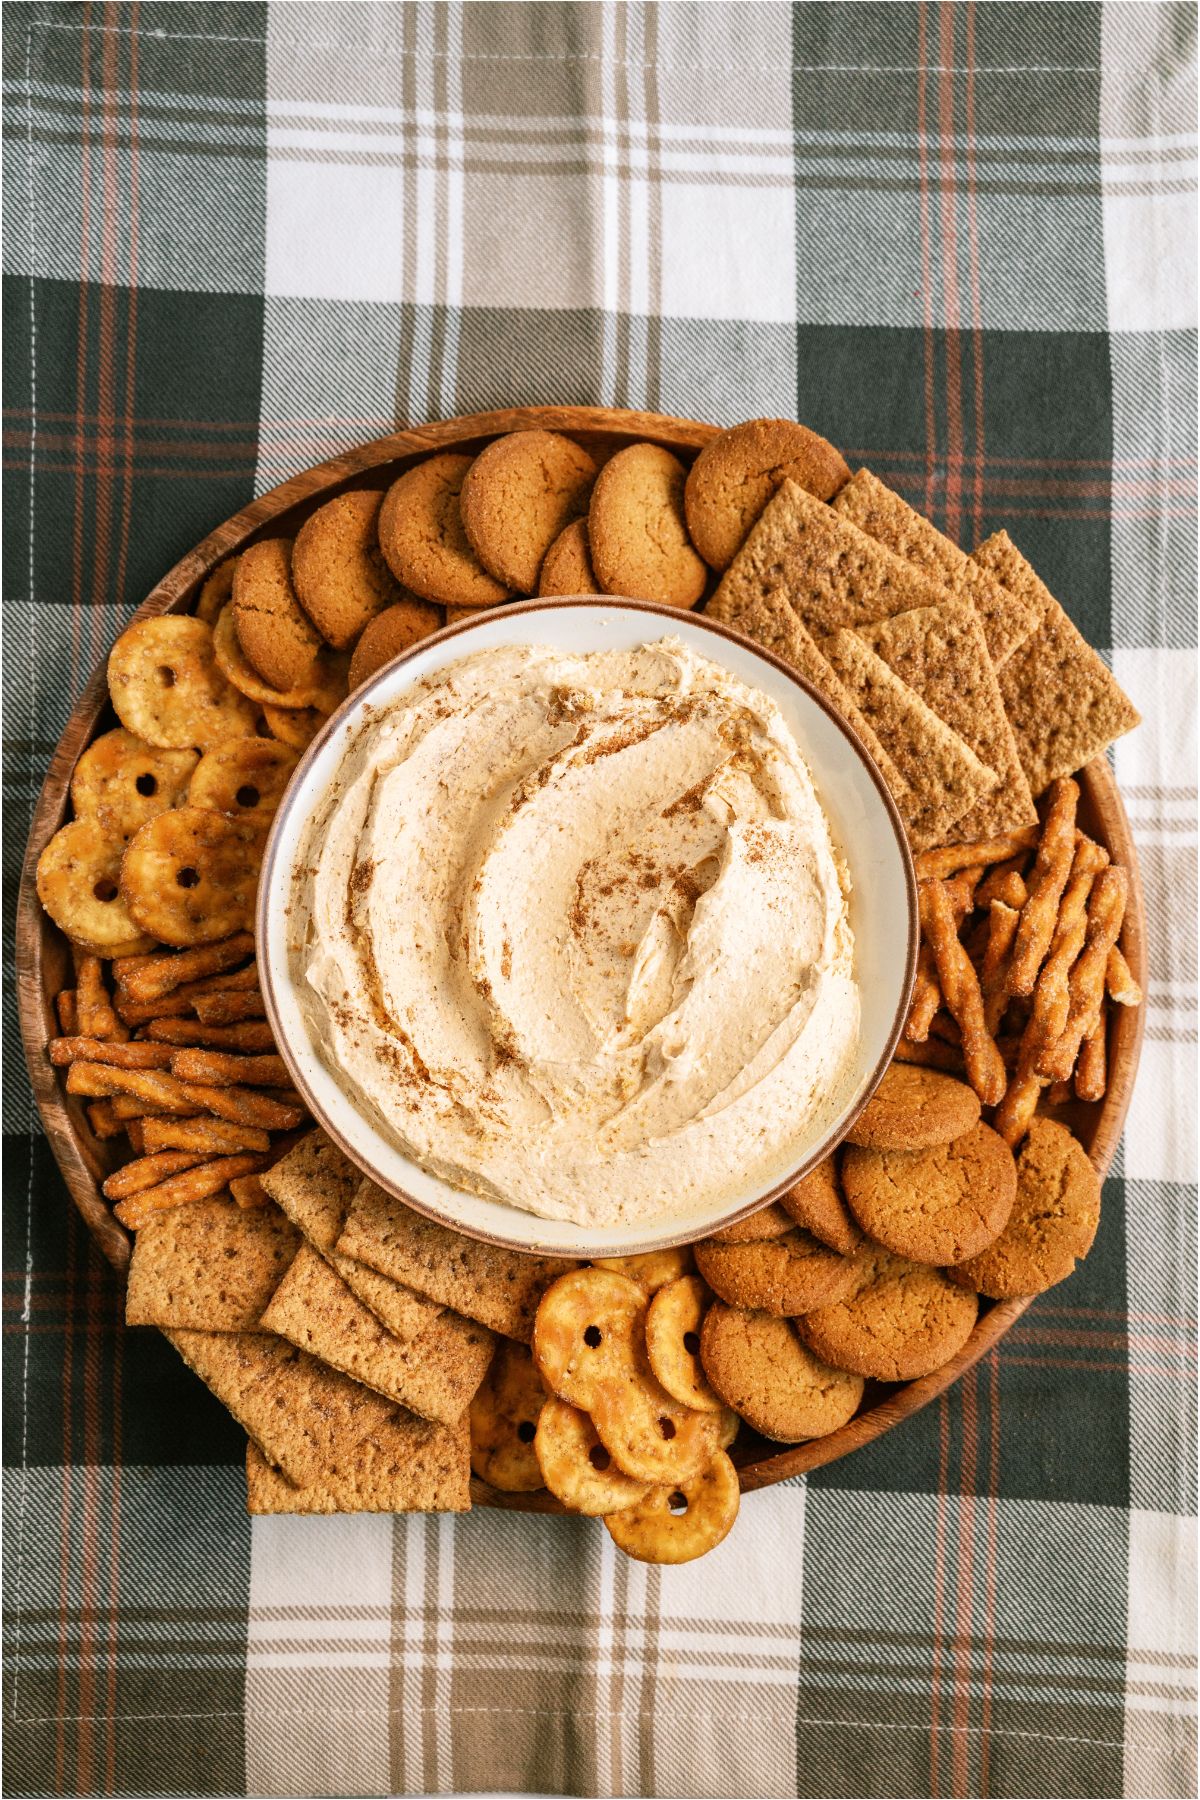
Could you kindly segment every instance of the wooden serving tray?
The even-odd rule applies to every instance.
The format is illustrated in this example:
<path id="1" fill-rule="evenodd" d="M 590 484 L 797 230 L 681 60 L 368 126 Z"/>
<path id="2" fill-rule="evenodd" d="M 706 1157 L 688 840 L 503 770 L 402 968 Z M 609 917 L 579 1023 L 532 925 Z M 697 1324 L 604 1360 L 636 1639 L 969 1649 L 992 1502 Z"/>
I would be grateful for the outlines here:
<path id="1" fill-rule="evenodd" d="M 348 451 L 277 486 L 211 532 L 155 586 L 136 617 L 192 610 L 203 582 L 217 565 L 261 536 L 293 535 L 310 512 L 347 486 L 385 487 L 406 467 L 433 451 L 451 446 L 468 451 L 503 433 L 538 426 L 571 434 L 601 458 L 644 438 L 665 445 L 689 459 L 717 434 L 717 426 L 670 416 L 600 408 L 532 407 L 469 415 L 400 432 Z M 98 733 L 116 723 L 108 698 L 105 666 L 98 668 L 78 702 L 54 753 L 34 814 L 20 882 L 16 931 L 16 960 L 20 1025 L 34 1093 L 49 1141 L 74 1202 L 113 1268 L 124 1274 L 132 1245 L 100 1191 L 100 1183 L 123 1157 L 114 1144 L 93 1137 L 81 1099 L 69 1095 L 46 1055 L 46 1040 L 57 1033 L 52 997 L 72 980 L 69 946 L 36 899 L 35 874 L 40 852 L 68 815 L 70 780 L 78 757 Z M 993 1347 L 1030 1303 L 1024 1298 L 988 1305 L 959 1355 L 929 1376 L 897 1387 L 871 1383 L 856 1418 L 827 1437 L 784 1449 L 754 1437 L 734 1450 L 744 1492 L 770 1485 L 835 1460 L 882 1435 L 937 1396 Z M 1136 979 L 1146 988 L 1143 895 L 1132 836 L 1117 786 L 1106 761 L 1098 760 L 1081 772 L 1080 824 L 1129 872 L 1131 890 L 1120 944 Z M 1127 1110 L 1141 1047 L 1144 1008 L 1110 1007 L 1107 1092 L 1102 1102 L 1063 1110 L 1102 1176 L 1111 1166 Z M 503 1494 L 473 1479 L 475 1503 L 538 1513 L 564 1510 L 549 1494 Z"/>

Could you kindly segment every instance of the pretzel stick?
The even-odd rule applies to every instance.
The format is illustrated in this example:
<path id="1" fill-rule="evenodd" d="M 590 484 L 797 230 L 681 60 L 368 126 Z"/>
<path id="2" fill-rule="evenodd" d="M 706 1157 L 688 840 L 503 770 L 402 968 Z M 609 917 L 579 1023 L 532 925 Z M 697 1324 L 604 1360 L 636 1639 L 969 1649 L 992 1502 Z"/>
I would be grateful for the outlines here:
<path id="1" fill-rule="evenodd" d="M 1106 985 L 1109 996 L 1115 1004 L 1135 1007 L 1141 1004 L 1143 998 L 1142 989 L 1135 979 L 1119 945 L 1114 945 L 1110 951 L 1106 967 Z"/>
<path id="2" fill-rule="evenodd" d="M 171 1075 L 160 1072 L 122 1069 L 99 1063 L 75 1062 L 67 1069 L 66 1086 L 69 1093 L 100 1097 L 123 1095 L 133 1096 L 154 1110 L 187 1114 L 193 1111 L 196 1103 L 185 1097 Z"/>
<path id="3" fill-rule="evenodd" d="M 995 1105 L 1005 1092 L 1006 1074 L 1001 1056 L 987 1028 L 978 977 L 958 939 L 951 897 L 944 882 L 933 880 L 920 885 L 921 924 L 934 955 L 945 1003 L 961 1029 L 963 1055 L 969 1081 L 985 1105 Z"/>
<path id="4" fill-rule="evenodd" d="M 963 1072 L 964 1066 L 961 1050 L 939 1039 L 916 1042 L 900 1039 L 894 1054 L 895 1061 L 930 1067 L 958 1074 Z"/>
<path id="5" fill-rule="evenodd" d="M 56 997 L 55 1008 L 61 1032 L 66 1035 L 76 1035 L 79 1028 L 76 989 L 63 989 Z"/>
<path id="6" fill-rule="evenodd" d="M 263 1186 L 260 1177 L 255 1174 L 235 1178 L 229 1182 L 230 1191 L 237 1205 L 244 1210 L 260 1209 L 272 1205 L 272 1198 Z"/>
<path id="7" fill-rule="evenodd" d="M 960 925 L 973 908 L 975 891 L 984 873 L 982 865 L 973 865 L 963 870 L 952 879 L 946 881 L 945 885 L 950 896 L 957 923 Z"/>
<path id="8" fill-rule="evenodd" d="M 298 1126 L 305 1116 L 304 1109 L 293 1104 L 283 1103 L 265 1094 L 250 1089 L 231 1086 L 220 1087 L 187 1082 L 178 1082 L 178 1091 L 183 1098 L 222 1119 L 241 1125 L 252 1125 L 264 1130 L 287 1130 Z"/>
<path id="9" fill-rule="evenodd" d="M 235 1154 L 200 1165 L 144 1190 L 114 1207 L 115 1215 L 127 1228 L 137 1230 L 159 1211 L 205 1198 L 220 1191 L 232 1179 L 256 1172 L 262 1165 L 262 1157 L 255 1155 Z"/>
<path id="10" fill-rule="evenodd" d="M 220 973 L 183 984 L 170 993 L 158 998 L 146 1000 L 136 999 L 123 985 L 118 984 L 115 1000 L 116 1010 L 127 1024 L 141 1024 L 161 1017 L 180 1016 L 192 1010 L 197 1000 L 218 993 L 236 993 L 256 989 L 258 982 L 257 964 L 251 962 L 243 969 Z"/>
<path id="11" fill-rule="evenodd" d="M 116 1094 L 111 1101 L 115 1117 L 122 1121 L 167 1116 L 162 1107 L 157 1101 L 150 1101 L 131 1094 Z M 176 1110 L 171 1116 L 182 1117 L 197 1117 L 202 1115 L 203 1109 L 193 1104 Z"/>
<path id="12" fill-rule="evenodd" d="M 219 1085 L 233 1083 L 268 1086 L 287 1084 L 290 1075 L 283 1058 L 277 1055 L 239 1056 L 199 1049 L 183 1049 L 174 1053 L 171 1060 L 171 1072 L 180 1080 Z"/>
<path id="13" fill-rule="evenodd" d="M 922 852 L 914 859 L 918 879 L 944 879 L 976 864 L 986 867 L 1015 856 L 1034 847 L 1038 837 L 1038 827 L 1030 826 L 970 845 L 956 845 Z"/>
<path id="14" fill-rule="evenodd" d="M 1033 1009 L 1027 1031 L 1035 1034 L 1030 1040 L 1030 1066 L 1047 1075 L 1051 1074 L 1042 1061 L 1065 1029 L 1069 1010 L 1069 976 L 1086 940 L 1088 915 L 1088 900 L 1104 853 L 1086 837 L 1076 844 L 1070 877 L 1064 889 L 1049 953 L 1038 976 L 1033 996 Z"/>
<path id="15" fill-rule="evenodd" d="M 931 1023 L 931 1035 L 960 1049 L 962 1038 L 960 1029 L 954 1019 L 948 1012 L 940 1011 Z"/>
<path id="16" fill-rule="evenodd" d="M 126 1123 L 125 1132 L 131 1147 L 138 1156 L 144 1154 L 146 1149 L 144 1133 L 144 1123 L 140 1120 L 133 1120 Z"/>
<path id="17" fill-rule="evenodd" d="M 85 1109 L 94 1135 L 102 1140 L 119 1136 L 124 1128 L 123 1123 L 115 1116 L 111 1099 L 100 1099 Z"/>
<path id="18" fill-rule="evenodd" d="M 989 931 L 980 976 L 986 1027 L 993 1035 L 997 1033 L 1008 1003 L 1007 980 L 1009 963 L 1019 921 L 1019 912 L 1001 899 L 993 899 L 989 909 Z"/>
<path id="19" fill-rule="evenodd" d="M 266 1020 L 248 1020 L 226 1025 L 208 1025 L 180 1018 L 166 1018 L 151 1021 L 143 1026 L 140 1035 L 156 1042 L 183 1047 L 204 1046 L 251 1053 L 270 1053 L 274 1051 L 274 1037 Z"/>
<path id="20" fill-rule="evenodd" d="M 51 1063 L 56 1066 L 67 1066 L 76 1061 L 92 1061 L 125 1068 L 158 1068 L 169 1066 L 172 1053 L 169 1046 L 143 1042 L 107 1042 L 86 1036 L 68 1036 L 51 1039 L 48 1048 Z"/>
<path id="21" fill-rule="evenodd" d="M 1107 1064 L 1106 1049 L 1107 1007 L 1102 1004 L 1100 1017 L 1096 1027 L 1083 1041 L 1074 1071 L 1074 1090 L 1078 1099 L 1087 1102 L 1097 1102 L 1103 1098 L 1107 1088 Z"/>
<path id="22" fill-rule="evenodd" d="M 89 953 L 76 955 L 76 1005 L 80 1034 L 95 1039 L 127 1039 L 129 1035 L 127 1028 L 117 1017 L 103 980 L 102 967 L 99 957 Z"/>
<path id="23" fill-rule="evenodd" d="M 162 1117 L 143 1120 L 141 1126 L 145 1150 L 149 1152 L 166 1149 L 187 1149 L 209 1154 L 242 1151 L 267 1151 L 271 1145 L 268 1134 L 260 1129 L 209 1118 L 177 1119 Z"/>
<path id="24" fill-rule="evenodd" d="M 911 1042 L 923 1042 L 927 1039 L 931 1022 L 941 1005 L 941 991 L 938 983 L 936 966 L 930 946 L 922 940 L 919 950 L 912 1002 L 903 1037 Z"/>
<path id="25" fill-rule="evenodd" d="M 147 1156 L 128 1163 L 108 1177 L 103 1184 L 103 1193 L 112 1200 L 122 1200 L 157 1184 L 164 1179 L 194 1166 L 204 1160 L 202 1153 L 192 1152 L 170 1151 Z"/>
<path id="26" fill-rule="evenodd" d="M 201 1021 L 208 1024 L 222 1024 L 265 1016 L 265 1007 L 261 993 L 256 989 L 252 992 L 213 993 L 199 998 L 194 1002 L 194 1010 Z"/>
<path id="27" fill-rule="evenodd" d="M 1029 887 L 1029 898 L 1022 911 L 1009 971 L 1009 992 L 1018 995 L 1031 994 L 1048 950 L 1058 915 L 1060 897 L 1069 875 L 1075 851 L 1075 816 L 1079 793 L 1078 784 L 1069 778 L 1060 778 L 1050 785 L 1048 810 Z"/>
<path id="28" fill-rule="evenodd" d="M 183 984 L 231 969 L 254 955 L 254 938 L 250 931 L 242 931 L 218 942 L 159 956 L 125 959 L 114 966 L 116 976 L 132 1000 L 145 1001 L 159 998 L 178 989 Z"/>
<path id="29" fill-rule="evenodd" d="M 1084 1039 L 1097 1029 L 1103 1008 L 1107 958 L 1120 933 L 1127 901 L 1128 879 L 1123 868 L 1109 866 L 1096 874 L 1088 907 L 1085 945 L 1071 970 L 1069 1008 L 1066 1026 L 1054 1047 L 1039 1060 L 1039 1068 L 1052 1078 L 1065 1079 L 1071 1074 Z"/>
<path id="30" fill-rule="evenodd" d="M 1054 1081 L 1046 1090 L 1046 1099 L 1048 1104 L 1052 1106 L 1060 1106 L 1069 1102 L 1073 1091 L 1071 1081 Z"/>
<path id="31" fill-rule="evenodd" d="M 1014 878 L 1022 890 L 1025 886 L 1023 872 L 1028 857 L 1025 852 L 996 864 L 990 868 L 976 892 L 976 906 L 985 909 L 989 907 L 992 899 L 997 898 L 1003 899 L 1009 905 L 1024 905 L 1024 898 L 1018 904 L 1009 897 L 1013 889 Z"/>

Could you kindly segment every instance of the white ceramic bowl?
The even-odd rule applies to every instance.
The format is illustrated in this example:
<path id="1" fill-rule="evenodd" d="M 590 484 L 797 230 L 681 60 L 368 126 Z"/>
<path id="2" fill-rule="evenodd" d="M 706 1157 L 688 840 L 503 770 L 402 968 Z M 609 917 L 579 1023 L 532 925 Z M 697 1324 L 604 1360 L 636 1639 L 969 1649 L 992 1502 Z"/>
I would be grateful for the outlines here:
<path id="1" fill-rule="evenodd" d="M 366 1174 L 417 1210 L 472 1236 L 527 1251 L 583 1257 L 634 1253 L 686 1242 L 750 1212 L 787 1188 L 837 1146 L 890 1061 L 910 1003 L 918 940 L 916 880 L 901 821 L 879 774 L 851 730 L 794 670 L 736 633 L 701 615 L 635 601 L 582 598 L 512 604 L 448 628 L 389 664 L 349 698 L 307 749 L 277 813 L 267 846 L 259 892 L 257 926 L 265 1003 L 279 1049 L 316 1120 Z M 293 866 L 309 820 L 329 787 L 366 704 L 389 704 L 421 678 L 468 654 L 510 644 L 550 645 L 569 653 L 629 649 L 670 634 L 774 699 L 805 754 L 853 883 L 850 905 L 862 1006 L 860 1042 L 836 1115 L 826 1112 L 817 1132 L 797 1141 L 786 1175 L 767 1188 L 748 1189 L 712 1205 L 613 1230 L 539 1218 L 511 1206 L 459 1190 L 407 1158 L 358 1108 L 320 1058 L 309 1036 L 287 968 L 286 916 Z"/>

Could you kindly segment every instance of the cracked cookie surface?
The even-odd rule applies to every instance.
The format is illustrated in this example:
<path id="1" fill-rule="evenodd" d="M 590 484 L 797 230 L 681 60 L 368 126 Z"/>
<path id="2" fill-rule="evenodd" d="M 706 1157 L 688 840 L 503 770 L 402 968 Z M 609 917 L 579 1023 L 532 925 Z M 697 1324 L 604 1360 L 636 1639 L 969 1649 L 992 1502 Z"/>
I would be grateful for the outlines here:
<path id="1" fill-rule="evenodd" d="M 701 1359 L 710 1383 L 723 1400 L 763 1436 L 782 1442 L 794 1442 L 826 1435 L 844 1424 L 857 1410 L 864 1389 L 862 1376 L 827 1366 L 802 1343 L 790 1321 L 766 1312 L 732 1307 L 717 1301 L 710 1306 L 701 1329 Z"/>
<path id="2" fill-rule="evenodd" d="M 980 1122 L 953 1142 L 917 1150 L 875 1150 L 851 1147 L 844 1154 L 842 1178 L 847 1200 L 859 1224 L 868 1235 L 897 1254 L 930 1265 L 958 1264 L 986 1249 L 1000 1235 L 1011 1213 L 1017 1190 L 1017 1168 L 1010 1149 L 992 1128 Z"/>
<path id="3" fill-rule="evenodd" d="M 981 1116 L 980 1099 L 967 1084 L 932 1069 L 913 1064 L 893 1063 L 886 1071 L 874 1094 L 846 1134 L 848 1144 L 874 1149 L 913 1150 L 951 1142 L 971 1129 Z"/>
<path id="4" fill-rule="evenodd" d="M 828 501 L 850 478 L 850 469 L 835 447 L 803 425 L 791 420 L 759 419 L 745 422 L 719 434 L 697 457 L 686 484 L 686 518 L 692 540 L 710 567 L 722 571 L 728 568 L 769 500 L 786 479 L 793 480 L 822 501 Z"/>
<path id="5" fill-rule="evenodd" d="M 811 1310 L 795 1322 L 803 1343 L 830 1365 L 886 1382 L 910 1381 L 941 1367 L 963 1347 L 973 1328 L 978 1314 L 978 1296 L 952 1283 L 941 1269 L 918 1265 L 873 1244 L 865 1248 L 855 1260 L 855 1285 L 850 1293 L 835 1303 Z"/>
<path id="6" fill-rule="evenodd" d="M 1017 1194 L 1005 1228 L 988 1248 L 949 1271 L 952 1279 L 992 1298 L 1009 1298 L 1041 1292 L 1065 1279 L 1091 1248 L 1099 1223 L 1102 1181 L 1080 1144 L 1064 1126 L 1050 1119 L 1035 1117 L 1016 1163 Z"/>
<path id="7" fill-rule="evenodd" d="M 513 432 L 495 440 L 476 456 L 463 481 L 460 497 L 461 519 L 472 548 L 485 570 L 508 587 L 523 594 L 534 594 L 544 559 L 569 522 L 584 515 L 596 473 L 596 463 L 586 450 L 562 434 L 541 430 Z"/>
<path id="8" fill-rule="evenodd" d="M 604 593 L 691 608 L 703 594 L 707 578 L 706 566 L 690 542 L 685 524 L 683 499 L 686 471 L 679 459 L 660 446 L 646 442 L 632 445 L 613 456 L 597 476 L 589 509 L 588 532 L 593 569 Z"/>
<path id="9" fill-rule="evenodd" d="M 724 1243 L 707 1240 L 693 1246 L 697 1267 L 715 1293 L 730 1304 L 773 1313 L 779 1316 L 793 1316 L 833 1301 L 852 1290 L 858 1273 L 855 1261 L 831 1251 L 808 1232 L 794 1227 L 779 1237 L 759 1242 Z"/>
<path id="10" fill-rule="evenodd" d="M 291 576 L 292 539 L 276 538 L 255 543 L 242 553 L 233 572 L 231 587 L 232 616 L 239 646 L 256 673 L 273 688 L 286 691 L 302 685 L 312 673 L 323 639 L 301 607 Z"/>
<path id="11" fill-rule="evenodd" d="M 446 452 L 425 459 L 403 473 L 386 492 L 378 521 L 379 544 L 385 559 L 394 576 L 420 598 L 449 607 L 488 608 L 511 598 L 511 590 L 487 571 L 479 561 L 466 534 L 461 514 L 460 493 L 473 458 L 467 454 Z"/>

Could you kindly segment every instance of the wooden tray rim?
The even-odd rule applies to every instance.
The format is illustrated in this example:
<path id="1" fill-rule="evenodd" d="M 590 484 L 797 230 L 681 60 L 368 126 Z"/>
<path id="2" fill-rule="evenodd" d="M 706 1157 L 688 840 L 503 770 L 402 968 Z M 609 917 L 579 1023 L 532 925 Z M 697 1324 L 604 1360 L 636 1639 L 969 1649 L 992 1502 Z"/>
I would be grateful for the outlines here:
<path id="1" fill-rule="evenodd" d="M 533 427 L 634 441 L 645 437 L 688 453 L 703 448 L 720 427 L 668 415 L 605 408 L 540 406 L 489 411 L 406 429 L 335 455 L 259 496 L 201 540 L 157 583 L 135 615 L 138 619 L 184 609 L 212 570 L 293 508 L 316 504 L 353 480 L 440 449 Z M 104 1169 L 98 1149 L 83 1128 L 44 1052 L 47 1038 L 56 1030 L 43 972 L 44 946 L 53 929 L 40 907 L 35 888 L 36 861 L 68 810 L 70 777 L 108 702 L 106 664 L 100 664 L 77 702 L 54 752 L 33 815 L 19 886 L 15 949 L 19 1021 L 34 1097 L 50 1146 L 77 1209 L 118 1275 L 128 1268 L 131 1242 L 99 1192 Z M 829 1436 L 744 1460 L 738 1468 L 743 1492 L 769 1486 L 829 1463 L 873 1441 L 939 1396 L 992 1349 L 1028 1307 L 1032 1296 L 996 1303 L 982 1315 L 959 1355 L 928 1376 L 903 1385 Z M 1107 761 L 1099 759 L 1081 773 L 1087 799 L 1104 815 L 1108 848 L 1130 873 L 1130 898 L 1121 943 L 1135 976 L 1146 987 L 1144 900 L 1136 852 L 1119 791 Z M 1144 1008 L 1111 1008 L 1109 1088 L 1097 1119 L 1089 1154 L 1103 1177 L 1112 1165 L 1129 1105 L 1144 1032 Z M 549 1494 L 504 1494 L 473 1478 L 473 1503 L 509 1510 L 560 1513 L 562 1508 Z"/>

